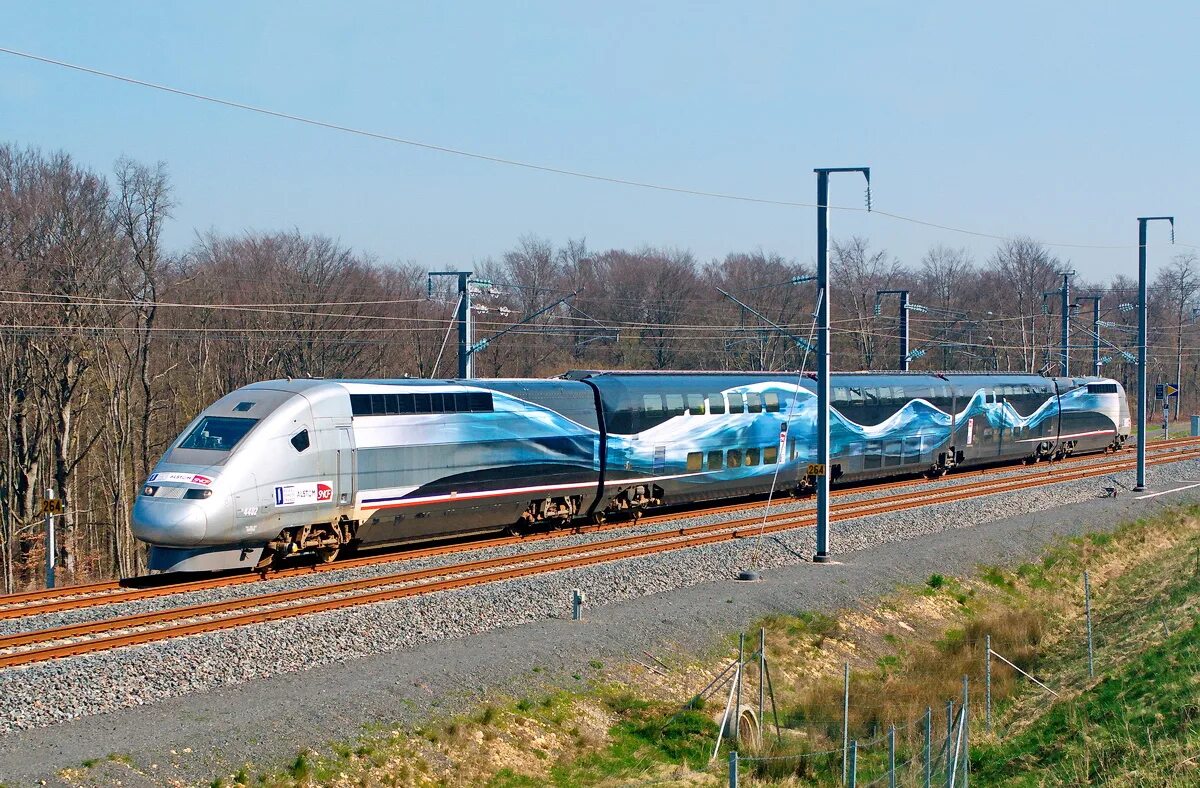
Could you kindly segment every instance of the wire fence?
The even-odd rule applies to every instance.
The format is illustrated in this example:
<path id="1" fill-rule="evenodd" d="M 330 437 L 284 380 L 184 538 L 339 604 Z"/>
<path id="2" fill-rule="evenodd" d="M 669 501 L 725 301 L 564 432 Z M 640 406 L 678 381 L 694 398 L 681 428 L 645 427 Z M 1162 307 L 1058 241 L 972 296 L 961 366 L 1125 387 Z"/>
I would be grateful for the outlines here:
<path id="1" fill-rule="evenodd" d="M 961 679 L 961 689 L 941 707 L 929 703 L 915 713 L 894 722 L 861 718 L 859 705 L 879 705 L 880 697 L 856 694 L 856 684 L 864 682 L 878 670 L 852 671 L 848 662 L 822 686 L 827 695 L 835 683 L 842 684 L 842 698 L 825 698 L 826 708 L 837 707 L 842 716 L 784 711 L 785 727 L 769 734 L 765 725 L 751 743 L 738 740 L 739 729 L 731 735 L 727 765 L 714 759 L 712 766 L 728 773 L 731 787 L 746 773 L 761 780 L 795 778 L 857 786 L 968 786 L 971 780 L 971 750 L 981 735 L 991 746 L 1002 742 L 1010 729 L 1026 725 L 1049 702 L 1076 701 L 1122 666 L 1121 657 L 1138 649 L 1157 646 L 1200 621 L 1200 554 L 1199 550 L 1185 562 L 1191 578 L 1182 580 L 1182 597 L 1188 601 L 1149 621 L 1125 606 L 1106 604 L 1105 595 L 1118 596 L 1121 590 L 1102 590 L 1099 602 L 1089 571 L 1082 572 L 1073 598 L 1063 598 L 1052 637 L 1033 624 L 1018 637 L 1012 632 L 970 631 L 956 647 L 968 654 L 971 665 Z M 945 686 L 946 676 L 933 668 L 914 677 L 918 685 L 926 677 L 932 686 Z M 726 670 L 726 682 L 743 672 Z M 757 665 L 757 651 L 743 665 Z M 886 692 L 887 682 L 868 685 Z M 832 740 L 842 746 L 819 746 Z"/>

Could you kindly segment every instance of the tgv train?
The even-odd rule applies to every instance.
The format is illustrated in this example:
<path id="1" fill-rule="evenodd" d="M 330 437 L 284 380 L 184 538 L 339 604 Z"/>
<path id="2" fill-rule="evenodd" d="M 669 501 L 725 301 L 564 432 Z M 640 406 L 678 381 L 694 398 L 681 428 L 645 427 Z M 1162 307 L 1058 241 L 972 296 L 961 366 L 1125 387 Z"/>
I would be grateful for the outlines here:
<path id="1" fill-rule="evenodd" d="M 148 478 L 133 508 L 134 534 L 150 545 L 153 571 L 203 571 L 266 565 L 282 556 L 308 550 L 329 561 L 346 547 L 371 546 L 502 529 L 547 527 L 661 506 L 809 488 L 815 453 L 816 396 L 813 378 L 786 373 L 574 371 L 553 380 L 281 380 L 256 383 L 234 391 L 204 410 L 173 443 Z M 1101 451 L 1121 449 L 1131 431 L 1127 398 L 1119 382 L 1103 378 L 1051 378 L 1026 374 L 834 373 L 831 383 L 831 482 L 846 482 Z"/>

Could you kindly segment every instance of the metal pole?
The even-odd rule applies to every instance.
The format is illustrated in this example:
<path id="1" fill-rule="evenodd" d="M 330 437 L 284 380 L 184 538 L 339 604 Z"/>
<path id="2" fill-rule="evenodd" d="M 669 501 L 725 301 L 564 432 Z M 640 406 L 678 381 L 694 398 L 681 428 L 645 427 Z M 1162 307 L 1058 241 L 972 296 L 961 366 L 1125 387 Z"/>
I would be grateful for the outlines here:
<path id="1" fill-rule="evenodd" d="M 842 783 L 846 783 L 848 752 L 848 734 L 849 722 L 848 718 L 849 706 L 849 691 L 850 669 L 848 660 L 844 664 L 843 719 L 843 739 L 842 746 L 843 754 Z"/>
<path id="2" fill-rule="evenodd" d="M 946 767 L 945 778 L 945 783 L 948 787 L 952 781 L 952 774 L 950 765 L 950 761 L 952 750 L 954 722 L 954 702 L 952 699 L 947 701 L 946 706 L 946 730 L 945 753 L 945 763 Z"/>
<path id="3" fill-rule="evenodd" d="M 457 318 L 458 322 L 458 345 L 459 377 L 463 379 L 469 379 L 473 377 L 473 354 L 470 349 L 472 332 L 471 315 L 469 272 L 459 272 L 458 277 L 458 285 L 460 298 Z"/>
<path id="4" fill-rule="evenodd" d="M 56 498 L 54 488 L 48 488 L 46 492 L 45 537 L 45 575 L 47 588 L 54 588 L 56 580 L 56 558 L 55 517 L 49 503 Z"/>
<path id="5" fill-rule="evenodd" d="M 991 713 L 991 659 L 990 634 L 985 636 L 985 684 L 986 688 L 985 697 L 985 718 L 986 728 L 989 732 L 992 730 Z"/>
<path id="6" fill-rule="evenodd" d="M 741 633 L 739 637 L 739 665 L 736 680 L 736 703 L 734 709 L 734 725 L 732 738 L 735 748 L 740 746 L 740 725 L 742 693 L 742 668 L 745 662 L 744 650 L 745 640 L 745 634 Z"/>
<path id="7" fill-rule="evenodd" d="M 729 755 L 729 780 L 728 782 L 729 788 L 738 788 L 738 764 L 739 756 L 737 750 L 732 750 Z"/>
<path id="8" fill-rule="evenodd" d="M 1090 584 L 1088 571 L 1084 570 L 1085 611 L 1086 623 L 1088 666 L 1088 670 L 1089 678 L 1094 678 L 1093 644 L 1092 625 L 1090 607 Z"/>
<path id="9" fill-rule="evenodd" d="M 1146 416 L 1147 376 L 1146 372 L 1147 356 L 1147 300 L 1146 219 L 1139 218 L 1139 250 L 1138 347 L 1137 408 L 1136 484 L 1133 491 L 1145 491 Z"/>
<path id="10" fill-rule="evenodd" d="M 816 550 L 813 560 L 820 563 L 829 561 L 828 542 L 829 512 L 829 425 L 831 358 L 829 304 L 828 231 L 828 195 L 829 171 L 817 169 L 817 333 L 818 345 L 816 357 L 817 429 L 816 439 L 817 451 L 816 463 L 823 466 L 824 473 L 815 478 L 817 504 L 816 509 Z"/>
<path id="11" fill-rule="evenodd" d="M 765 707 L 766 671 L 765 648 L 765 628 L 760 628 L 759 651 L 759 687 L 758 710 L 759 729 L 762 730 L 765 724 L 764 719 Z"/>
<path id="12" fill-rule="evenodd" d="M 1146 418 L 1147 414 L 1146 402 L 1147 388 L 1147 261 L 1146 254 L 1147 232 L 1147 222 L 1155 220 L 1165 220 L 1171 223 L 1173 240 L 1174 228 L 1173 217 L 1139 217 L 1139 259 L 1138 342 L 1137 440 L 1136 483 L 1134 491 L 1145 491 Z"/>
<path id="13" fill-rule="evenodd" d="M 1100 328 L 1100 305 L 1102 300 L 1100 296 L 1092 296 L 1093 308 L 1093 374 L 1098 377 L 1101 373 L 1100 338 L 1099 332 Z"/>
<path id="14" fill-rule="evenodd" d="M 962 784 L 963 788 L 967 788 L 968 784 L 969 764 L 969 676 L 964 674 L 963 681 L 963 698 L 961 710 L 962 716 L 963 763 L 964 763 Z"/>
<path id="15" fill-rule="evenodd" d="M 857 760 L 857 740 L 851 742 L 850 749 L 849 783 L 848 784 L 849 788 L 855 788 L 856 784 Z"/>
<path id="16" fill-rule="evenodd" d="M 888 782 L 889 788 L 896 788 L 895 765 L 895 727 L 893 723 L 889 728 L 888 735 Z"/>
<path id="17" fill-rule="evenodd" d="M 909 295 L 907 290 L 902 290 L 899 295 L 900 301 L 900 364 L 899 369 L 903 371 L 909 371 L 910 366 L 909 355 L 909 311 L 908 307 Z"/>
<path id="18" fill-rule="evenodd" d="M 931 788 L 932 768 L 931 758 L 932 710 L 930 706 L 927 706 L 925 717 L 924 734 L 924 751 L 923 755 L 924 775 L 924 788 Z"/>
<path id="19" fill-rule="evenodd" d="M 818 296 L 817 317 L 817 334 L 818 338 L 816 379 L 817 409 L 816 439 L 817 453 L 816 463 L 820 465 L 822 473 L 816 478 L 816 548 L 813 561 L 819 563 L 830 561 L 828 543 L 830 480 L 829 429 L 831 362 L 830 310 L 830 289 L 828 255 L 829 236 L 828 209 L 829 173 L 834 172 L 862 172 L 870 185 L 870 168 L 819 168 L 814 170 L 817 175 L 817 263 L 816 280 Z"/>
<path id="20" fill-rule="evenodd" d="M 1063 377 L 1069 377 L 1069 343 L 1070 321 L 1070 281 L 1071 273 L 1063 273 L 1063 283 L 1061 293 L 1061 307 L 1062 311 L 1061 324 L 1061 341 L 1060 370 Z"/>

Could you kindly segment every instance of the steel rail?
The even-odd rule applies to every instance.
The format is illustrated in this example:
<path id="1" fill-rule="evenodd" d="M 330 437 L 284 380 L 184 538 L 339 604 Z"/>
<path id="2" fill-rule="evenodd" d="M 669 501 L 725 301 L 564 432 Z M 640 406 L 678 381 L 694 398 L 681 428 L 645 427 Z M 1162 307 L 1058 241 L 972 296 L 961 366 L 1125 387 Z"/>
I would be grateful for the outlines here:
<path id="1" fill-rule="evenodd" d="M 753 534 L 744 534 L 730 522 L 627 537 L 582 546 L 576 545 L 511 557 L 502 557 L 367 579 L 163 611 L 9 636 L 0 640 L 0 649 L 32 643 L 58 642 L 66 638 L 213 615 L 238 609 L 270 607 L 313 596 L 336 598 L 316 600 L 295 606 L 248 612 L 226 618 L 191 623 L 0 655 L 0 668 L 239 626 L 265 621 L 478 584 L 727 541 L 759 533 L 772 533 L 812 525 L 809 513 L 788 512 L 770 518 L 770 525 L 761 525 L 759 518 L 752 518 Z M 889 496 L 839 507 L 832 518 L 836 521 L 861 518 L 873 514 L 909 509 L 1089 478 L 1132 467 L 1134 460 L 1124 460 L 1103 468 L 1086 468 L 1066 474 L 1002 480 L 982 485 L 969 484 L 929 491 L 918 496 Z M 1198 449 L 1173 457 L 1156 457 L 1155 464 L 1178 461 L 1200 454 Z M 338 596 L 372 586 L 378 590 L 355 596 Z"/>
<path id="2" fill-rule="evenodd" d="M 107 581 L 55 589 L 45 589 L 0 596 L 0 621 L 90 607 L 149 599 L 191 592 L 304 575 L 443 555 L 625 528 L 671 522 L 673 520 L 763 509 L 769 504 L 757 501 L 662 513 L 634 520 L 598 525 L 577 525 L 562 529 L 517 536 L 506 536 L 348 558 L 332 563 L 272 570 L 268 575 L 253 573 L 171 582 L 145 587 L 129 585 L 130 580 Z M 839 489 L 833 493 L 838 497 L 927 484 L 931 480 L 921 477 Z M 1000 465 L 953 474 L 956 479 L 1006 473 L 1027 474 L 1040 465 Z M 1047 466 L 1051 472 L 1066 465 L 1099 463 L 1108 459 L 1108 454 L 1089 453 L 1053 462 Z M 1200 438 L 1183 438 L 1157 444 L 1150 449 L 1157 455 L 1180 450 L 1200 442 Z"/>

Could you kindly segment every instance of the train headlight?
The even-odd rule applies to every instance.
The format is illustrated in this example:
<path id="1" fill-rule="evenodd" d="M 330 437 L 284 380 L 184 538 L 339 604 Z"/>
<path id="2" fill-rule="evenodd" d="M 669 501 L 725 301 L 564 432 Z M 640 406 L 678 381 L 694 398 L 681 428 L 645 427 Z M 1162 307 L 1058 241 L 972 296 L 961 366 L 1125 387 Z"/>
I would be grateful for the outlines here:
<path id="1" fill-rule="evenodd" d="M 202 499 L 206 499 L 212 496 L 212 490 L 206 489 L 188 489 L 184 496 L 185 499 L 190 499 L 195 500 Z"/>
<path id="2" fill-rule="evenodd" d="M 142 496 L 153 497 L 159 488 L 153 485 L 145 485 L 141 492 Z"/>

